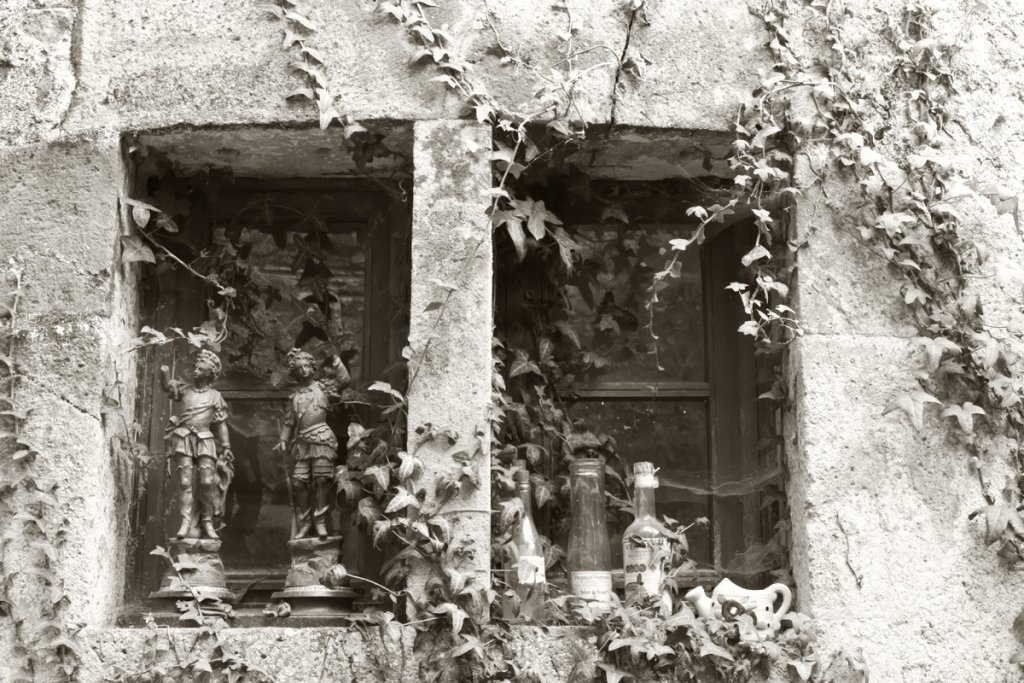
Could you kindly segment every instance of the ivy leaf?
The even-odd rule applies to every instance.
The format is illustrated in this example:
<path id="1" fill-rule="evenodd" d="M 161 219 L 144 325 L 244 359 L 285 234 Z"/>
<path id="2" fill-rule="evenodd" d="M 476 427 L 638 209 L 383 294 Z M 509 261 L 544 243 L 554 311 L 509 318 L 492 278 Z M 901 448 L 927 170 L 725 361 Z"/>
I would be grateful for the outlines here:
<path id="1" fill-rule="evenodd" d="M 886 210 L 878 219 L 875 227 L 879 229 L 883 229 L 890 238 L 903 232 L 903 226 L 916 221 L 915 217 L 911 214 L 903 212 L 893 213 Z"/>
<path id="2" fill-rule="evenodd" d="M 601 669 L 604 673 L 608 683 L 618 683 L 628 677 L 632 677 L 629 673 L 624 671 L 609 663 L 598 662 L 597 667 Z"/>
<path id="3" fill-rule="evenodd" d="M 859 149 L 859 157 L 858 161 L 862 165 L 868 166 L 882 161 L 882 157 L 877 151 L 872 148 L 866 146 Z"/>
<path id="4" fill-rule="evenodd" d="M 300 49 L 300 53 L 305 55 L 312 60 L 320 64 L 325 64 L 325 57 L 316 49 L 308 46 L 304 46 Z"/>
<path id="5" fill-rule="evenodd" d="M 367 390 L 370 391 L 376 391 L 386 393 L 392 396 L 397 401 L 400 403 L 404 403 L 404 396 L 398 391 L 393 388 L 389 383 L 381 381 L 376 381 L 369 386 Z"/>
<path id="6" fill-rule="evenodd" d="M 357 507 L 358 517 L 366 524 L 373 524 L 382 517 L 382 514 L 379 505 L 376 500 L 371 497 L 364 497 L 359 502 Z"/>
<path id="7" fill-rule="evenodd" d="M 155 556 L 162 557 L 173 563 L 173 559 L 167 550 L 161 546 L 157 546 L 148 554 Z"/>
<path id="8" fill-rule="evenodd" d="M 149 246 L 143 243 L 139 237 L 131 235 L 126 236 L 121 236 L 122 250 L 122 264 L 127 264 L 137 262 L 155 263 L 156 261 L 154 253 Z"/>
<path id="9" fill-rule="evenodd" d="M 399 479 L 403 481 L 410 479 L 419 475 L 423 470 L 423 464 L 421 460 L 415 456 L 411 455 L 404 451 L 398 453 L 401 463 L 398 472 Z"/>
<path id="10" fill-rule="evenodd" d="M 1003 503 L 997 503 L 983 507 L 978 513 L 984 514 L 985 526 L 985 544 L 991 544 L 1004 538 L 1008 530 L 1018 535 L 1024 533 L 1024 522 L 1014 506 Z"/>
<path id="11" fill-rule="evenodd" d="M 973 434 L 973 415 L 980 415 L 985 416 L 986 413 L 984 409 L 969 401 L 959 405 L 952 405 L 941 412 L 942 417 L 955 417 L 963 431 L 968 434 Z"/>
<path id="12" fill-rule="evenodd" d="M 389 503 L 385 511 L 386 514 L 390 514 L 408 507 L 420 508 L 420 500 L 403 486 L 396 486 L 397 491 L 394 497 Z"/>
<path id="13" fill-rule="evenodd" d="M 928 361 L 927 366 L 929 370 L 934 370 L 938 368 L 944 353 L 948 352 L 954 354 L 959 354 L 962 350 L 960 346 L 954 342 L 944 337 L 928 338 L 930 337 L 917 337 L 913 341 L 924 348 Z"/>
<path id="14" fill-rule="evenodd" d="M 912 286 L 908 286 L 904 296 L 904 300 L 907 305 L 911 305 L 916 301 L 920 302 L 922 305 L 926 303 L 930 296 L 925 292 L 919 288 Z"/>
<path id="15" fill-rule="evenodd" d="M 492 218 L 492 222 L 495 228 L 499 228 L 503 225 L 505 226 L 516 250 L 518 260 L 522 261 L 525 256 L 526 250 L 526 237 L 524 232 L 522 219 L 512 213 L 505 211 L 499 210 L 494 212 Z"/>
<path id="16" fill-rule="evenodd" d="M 379 486 L 381 491 L 387 491 L 390 483 L 390 470 L 383 466 L 379 465 L 375 465 L 366 469 L 365 474 L 372 477 Z"/>
<path id="17" fill-rule="evenodd" d="M 813 673 L 814 665 L 814 661 L 808 662 L 808 661 L 792 659 L 788 661 L 788 665 L 794 669 L 794 671 L 799 677 L 801 681 L 809 681 Z"/>
<path id="18" fill-rule="evenodd" d="M 717 656 L 732 662 L 736 661 L 735 660 L 731 652 L 720 646 L 712 642 L 709 641 L 702 644 L 699 654 L 700 657 Z"/>
<path id="19" fill-rule="evenodd" d="M 446 614 L 450 616 L 452 627 L 452 631 L 453 635 L 458 635 L 463 628 L 464 622 L 469 615 L 452 602 L 445 602 L 431 609 L 432 613 L 441 615 Z"/>
<path id="20" fill-rule="evenodd" d="M 557 226 L 563 225 L 561 220 L 545 207 L 544 201 L 534 201 L 528 198 L 521 200 L 513 200 L 513 204 L 527 219 L 527 228 L 529 232 L 536 240 L 541 240 L 547 231 L 546 223 Z"/>
<path id="21" fill-rule="evenodd" d="M 492 106 L 486 103 L 481 103 L 475 107 L 475 116 L 479 123 L 489 123 L 496 116 L 496 112 Z"/>
<path id="22" fill-rule="evenodd" d="M 613 203 L 605 207 L 602 211 L 600 219 L 602 223 L 609 222 L 613 219 L 621 222 L 624 224 L 629 224 L 629 218 L 621 204 L 617 203 Z"/>
<path id="23" fill-rule="evenodd" d="M 923 411 L 925 403 L 935 403 L 941 405 L 941 401 L 927 392 L 917 390 L 901 394 L 894 399 L 885 409 L 882 414 L 884 416 L 896 410 L 902 410 L 909 418 L 913 426 L 919 430 L 923 427 Z"/>
<path id="24" fill-rule="evenodd" d="M 535 362 L 527 359 L 520 359 L 518 358 L 512 362 L 510 369 L 510 377 L 515 377 L 529 373 L 533 373 L 543 377 L 543 374 Z"/>
<path id="25" fill-rule="evenodd" d="M 560 257 L 568 272 L 572 273 L 573 265 L 573 253 L 581 248 L 568 234 L 562 227 L 558 227 L 554 233 L 554 237 L 559 248 Z"/>
<path id="26" fill-rule="evenodd" d="M 464 655 L 472 651 L 475 653 L 478 658 L 483 659 L 483 653 L 481 641 L 477 638 L 468 634 L 462 634 L 463 642 L 451 650 L 449 654 L 453 659 Z"/>
<path id="27" fill-rule="evenodd" d="M 389 14 L 396 20 L 403 23 L 407 17 L 405 10 L 399 6 L 388 2 L 382 2 L 378 7 L 378 11 L 385 14 Z"/>
<path id="28" fill-rule="evenodd" d="M 290 20 L 304 29 L 311 32 L 315 32 L 317 28 L 316 24 L 308 18 L 298 12 L 292 11 L 284 12 L 284 18 Z"/>
<path id="29" fill-rule="evenodd" d="M 761 259 L 771 259 L 771 253 L 762 245 L 758 244 L 741 258 L 741 262 L 744 267 L 750 267 L 755 262 Z"/>

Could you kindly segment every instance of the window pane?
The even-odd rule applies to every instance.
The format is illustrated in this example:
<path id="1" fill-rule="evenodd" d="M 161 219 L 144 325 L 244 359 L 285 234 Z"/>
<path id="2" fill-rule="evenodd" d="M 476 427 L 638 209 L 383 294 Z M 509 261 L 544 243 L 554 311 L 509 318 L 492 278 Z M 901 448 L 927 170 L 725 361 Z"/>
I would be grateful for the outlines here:
<path id="1" fill-rule="evenodd" d="M 682 232 L 663 229 L 630 229 L 605 226 L 581 226 L 576 236 L 585 259 L 579 273 L 566 289 L 570 325 L 580 339 L 580 347 L 592 352 L 593 373 L 587 378 L 592 386 L 618 382 L 701 381 L 705 380 L 704 353 L 703 296 L 699 253 L 695 246 L 681 252 L 669 248 L 670 239 L 687 236 Z M 653 276 L 670 265 L 674 257 L 676 261 L 670 275 L 655 286 Z M 656 296 L 656 301 L 649 310 L 648 305 Z"/>
<path id="2" fill-rule="evenodd" d="M 659 475 L 660 486 L 656 494 L 657 512 L 685 523 L 710 515 L 710 500 L 706 493 L 710 479 L 707 430 L 707 405 L 704 400 L 583 400 L 575 402 L 569 412 L 574 417 L 585 417 L 591 431 L 607 433 L 615 438 L 619 453 L 626 462 L 650 461 L 660 468 Z M 710 565 L 712 560 L 709 528 L 697 527 L 687 535 L 691 557 L 701 565 Z"/>
<path id="3" fill-rule="evenodd" d="M 287 546 L 291 524 L 291 514 L 286 477 L 286 465 L 284 455 L 272 450 L 277 442 L 278 428 L 284 418 L 286 403 L 284 399 L 272 400 L 230 400 L 229 430 L 234 458 L 235 474 L 225 505 L 225 527 L 221 534 L 223 541 L 221 554 L 227 570 L 263 569 L 287 569 L 290 563 Z"/>
<path id="4" fill-rule="evenodd" d="M 351 351 L 344 359 L 355 383 L 360 382 L 364 311 L 366 254 L 355 232 L 331 233 L 284 232 L 276 236 L 262 230 L 242 228 L 233 243 L 252 246 L 244 260 L 251 269 L 253 284 L 260 289 L 257 305 L 243 313 L 248 319 L 237 316 L 228 320 L 228 335 L 223 344 L 224 375 L 219 384 L 220 389 L 271 387 L 286 383 L 281 358 L 291 347 L 303 347 L 309 351 L 330 342 L 335 352 Z M 317 263 L 309 264 L 300 272 L 293 272 L 292 267 L 301 256 L 300 251 L 315 243 Z M 215 246 L 223 248 L 229 244 L 224 229 L 215 231 Z"/>

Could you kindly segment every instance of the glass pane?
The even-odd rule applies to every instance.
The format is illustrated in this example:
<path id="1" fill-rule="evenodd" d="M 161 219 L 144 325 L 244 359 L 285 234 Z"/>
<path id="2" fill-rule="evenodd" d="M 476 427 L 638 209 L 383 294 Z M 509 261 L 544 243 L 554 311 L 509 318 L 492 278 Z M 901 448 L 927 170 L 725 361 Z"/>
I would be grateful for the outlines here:
<path id="1" fill-rule="evenodd" d="M 229 490 L 225 506 L 225 527 L 221 534 L 223 541 L 221 556 L 227 571 L 249 570 L 286 571 L 290 563 L 287 545 L 291 529 L 291 511 L 286 474 L 289 464 L 283 454 L 272 450 L 278 439 L 278 432 L 287 405 L 285 399 L 257 400 L 237 400 L 229 400 L 229 428 L 235 468 L 235 477 Z M 331 529 L 340 528 L 336 518 Z M 344 452 L 339 454 L 339 461 L 344 462 Z M 332 425 L 337 433 L 339 427 Z"/>
<path id="2" fill-rule="evenodd" d="M 703 381 L 705 377 L 702 279 L 698 249 L 694 246 L 682 252 L 669 248 L 669 240 L 687 235 L 681 231 L 661 229 L 630 229 L 605 226 L 582 226 L 575 237 L 582 249 L 584 261 L 579 273 L 567 288 L 569 324 L 580 339 L 580 347 L 589 351 L 593 367 L 589 384 L 606 386 L 616 382 Z M 655 284 L 653 276 L 670 265 L 674 257 L 676 261 L 669 277 Z"/>
<path id="3" fill-rule="evenodd" d="M 355 383 L 360 381 L 362 361 L 359 349 L 362 345 L 365 298 L 366 253 L 356 233 L 311 233 L 287 231 L 278 236 L 256 229 L 242 228 L 235 244 L 252 244 L 246 259 L 252 271 L 253 284 L 260 289 L 255 306 L 228 319 L 228 335 L 222 347 L 224 374 L 218 385 L 220 389 L 245 389 L 266 388 L 287 384 L 282 356 L 293 347 L 302 347 L 311 352 L 324 345 L 344 359 Z M 293 266 L 314 240 L 319 243 L 315 255 L 322 263 L 293 272 Z M 227 246 L 228 240 L 222 228 L 215 231 L 215 245 L 220 248 Z"/>
<path id="4" fill-rule="evenodd" d="M 707 406 L 705 401 L 637 400 L 583 400 L 575 402 L 569 412 L 573 418 L 585 417 L 591 431 L 607 433 L 615 438 L 619 453 L 626 462 L 651 461 L 659 468 L 659 487 L 656 495 L 657 513 L 688 524 L 700 517 L 710 517 L 710 499 L 707 492 L 710 480 L 707 428 Z M 700 565 L 710 565 L 712 559 L 709 527 L 697 527 L 687 535 L 691 557 Z"/>

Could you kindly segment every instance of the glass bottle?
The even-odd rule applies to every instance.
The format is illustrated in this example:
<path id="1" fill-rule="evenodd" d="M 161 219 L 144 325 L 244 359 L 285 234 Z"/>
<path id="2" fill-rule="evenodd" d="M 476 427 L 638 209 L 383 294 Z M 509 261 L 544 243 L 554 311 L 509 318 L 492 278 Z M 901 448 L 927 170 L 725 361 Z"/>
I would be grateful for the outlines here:
<path id="1" fill-rule="evenodd" d="M 665 568 L 671 556 L 670 533 L 655 517 L 655 489 L 659 486 L 653 462 L 638 462 L 633 465 L 634 479 L 635 519 L 625 530 L 622 543 L 623 549 L 625 598 L 628 603 L 649 596 L 661 596 Z"/>
<path id="2" fill-rule="evenodd" d="M 604 480 L 604 461 L 596 458 L 580 458 L 570 465 L 571 522 L 567 562 L 570 575 L 570 590 L 578 597 L 590 600 L 611 601 L 612 583 L 609 540 L 605 509 Z"/>
<path id="3" fill-rule="evenodd" d="M 515 490 L 523 505 L 523 515 L 513 541 L 517 551 L 517 561 L 510 575 L 511 582 L 519 598 L 519 619 L 542 622 L 544 618 L 544 607 L 546 580 L 544 555 L 539 536 L 532 514 L 532 495 L 529 471 L 523 468 L 514 472 Z"/>

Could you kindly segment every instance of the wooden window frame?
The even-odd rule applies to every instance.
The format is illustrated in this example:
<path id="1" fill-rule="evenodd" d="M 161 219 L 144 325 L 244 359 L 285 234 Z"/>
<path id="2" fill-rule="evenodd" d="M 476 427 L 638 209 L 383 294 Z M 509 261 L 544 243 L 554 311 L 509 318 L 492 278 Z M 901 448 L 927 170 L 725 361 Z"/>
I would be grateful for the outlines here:
<path id="1" fill-rule="evenodd" d="M 399 358 L 408 333 L 408 311 L 411 223 L 411 195 L 377 181 L 354 179 L 272 179 L 238 178 L 231 183 L 229 193 L 241 197 L 271 192 L 369 195 L 367 219 L 360 222 L 332 221 L 335 227 L 360 229 L 369 224 L 366 246 L 365 298 L 361 369 L 363 379 L 382 377 L 393 358 Z M 146 595 L 156 588 L 166 568 L 164 559 L 149 555 L 150 548 L 166 543 L 164 515 L 174 476 L 168 477 L 163 442 L 164 430 L 171 413 L 171 403 L 160 387 L 158 368 L 163 365 L 173 366 L 180 353 L 173 344 L 149 349 L 139 363 L 138 423 L 147 428 L 149 448 L 160 457 L 153 457 L 145 473 L 135 473 L 147 481 L 135 483 L 143 493 L 134 510 L 135 530 L 132 560 L 126 581 L 128 598 L 145 609 Z M 161 330 L 176 327 L 188 328 L 206 318 L 204 298 L 161 295 L 161 290 L 186 291 L 193 276 L 176 268 L 144 280 L 140 305 L 142 324 Z M 268 574 L 259 570 L 232 569 L 229 565 L 225 569 L 230 587 L 234 590 L 260 583 L 248 602 L 261 608 L 270 592 L 282 588 L 285 571 Z M 197 243 L 212 245 L 213 226 L 224 214 L 214 212 L 207 202 L 192 203 L 189 216 L 180 227 L 183 234 Z M 230 406 L 233 400 L 286 400 L 288 389 L 222 389 L 221 393 Z M 359 534 L 349 534 L 344 541 L 348 552 L 354 544 L 369 566 L 358 568 L 371 578 L 380 567 L 380 557 Z M 139 610 L 130 605 L 125 611 L 129 616 Z"/>

